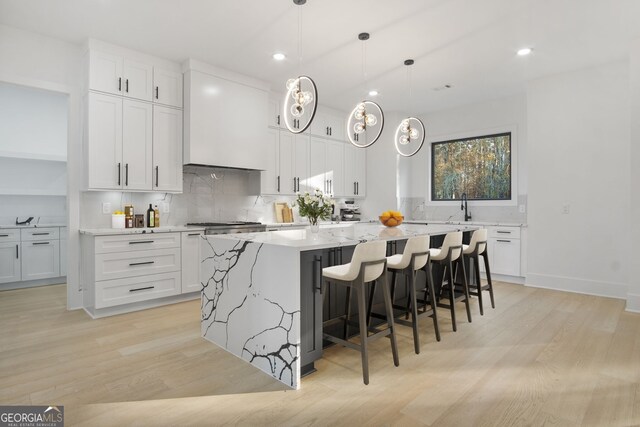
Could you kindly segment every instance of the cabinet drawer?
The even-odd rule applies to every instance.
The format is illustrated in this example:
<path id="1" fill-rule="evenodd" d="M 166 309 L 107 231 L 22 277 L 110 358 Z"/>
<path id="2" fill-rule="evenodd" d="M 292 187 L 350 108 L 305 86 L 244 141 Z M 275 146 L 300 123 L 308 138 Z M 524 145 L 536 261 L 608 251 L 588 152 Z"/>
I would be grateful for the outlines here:
<path id="1" fill-rule="evenodd" d="M 95 285 L 95 308 L 102 308 L 137 302 L 155 299 L 179 294 L 181 290 L 180 276 L 180 272 L 171 272 L 173 273 L 158 274 L 146 276 L 97 282 Z"/>
<path id="2" fill-rule="evenodd" d="M 24 241 L 49 240 L 59 240 L 59 228 L 55 227 L 50 227 L 48 228 L 37 228 L 21 229 L 21 240 Z"/>
<path id="3" fill-rule="evenodd" d="M 520 239 L 520 227 L 488 227 L 488 236 L 493 238 Z"/>
<path id="4" fill-rule="evenodd" d="M 18 229 L 0 229 L 0 243 L 3 242 L 13 242 L 20 241 L 20 230 Z"/>
<path id="5" fill-rule="evenodd" d="M 95 281 L 107 280 L 152 274 L 171 272 L 180 270 L 181 261 L 180 256 L 181 252 L 180 248 L 174 248 L 170 249 L 163 249 L 101 254 L 96 254 L 95 275 Z"/>
<path id="6" fill-rule="evenodd" d="M 95 253 L 115 253 L 127 251 L 138 251 L 150 249 L 180 248 L 180 233 L 144 233 L 146 234 L 126 235 L 100 236 L 95 238 Z"/>

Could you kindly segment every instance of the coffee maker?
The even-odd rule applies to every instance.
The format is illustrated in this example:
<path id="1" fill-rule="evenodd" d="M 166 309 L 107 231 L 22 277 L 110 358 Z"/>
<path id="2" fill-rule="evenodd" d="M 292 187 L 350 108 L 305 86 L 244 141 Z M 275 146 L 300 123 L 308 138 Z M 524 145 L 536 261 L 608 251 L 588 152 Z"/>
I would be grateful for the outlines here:
<path id="1" fill-rule="evenodd" d="M 361 217 L 360 212 L 360 207 L 353 202 L 348 200 L 340 205 L 340 221 L 360 221 Z"/>

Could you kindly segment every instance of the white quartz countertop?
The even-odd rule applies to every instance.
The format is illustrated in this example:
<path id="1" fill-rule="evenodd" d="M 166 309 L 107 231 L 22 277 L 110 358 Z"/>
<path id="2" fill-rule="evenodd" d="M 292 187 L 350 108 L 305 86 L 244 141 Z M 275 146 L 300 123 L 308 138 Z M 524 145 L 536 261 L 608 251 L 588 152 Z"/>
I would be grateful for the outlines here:
<path id="1" fill-rule="evenodd" d="M 45 224 L 17 225 L 0 225 L 0 229 L 8 229 L 39 228 L 60 227 L 65 227 L 68 225 L 64 224 L 57 223 L 54 223 L 50 224 Z"/>
<path id="2" fill-rule="evenodd" d="M 92 235 L 117 235 L 140 234 L 166 233 L 169 232 L 182 232 L 191 231 L 195 232 L 204 230 L 204 227 L 168 226 L 162 226 L 155 228 L 132 228 L 116 229 L 112 228 L 96 229 L 81 229 L 79 230 L 81 234 Z"/>
<path id="3" fill-rule="evenodd" d="M 439 235 L 454 231 L 461 231 L 472 230 L 478 228 L 470 225 L 458 225 L 438 224 L 432 225 L 406 224 L 393 228 L 389 228 L 379 224 L 371 223 L 343 223 L 334 225 L 328 224 L 321 227 L 318 233 L 312 233 L 309 228 L 292 230 L 283 230 L 254 233 L 247 233 L 205 236 L 209 239 L 224 239 L 248 241 L 265 244 L 295 248 L 301 251 L 321 249 L 334 247 L 355 245 L 362 242 L 374 240 L 399 240 L 420 235 Z"/>
<path id="4" fill-rule="evenodd" d="M 485 226 L 506 226 L 521 227 L 525 227 L 528 225 L 525 223 L 516 223 L 496 221 L 453 221 L 431 220 L 407 220 L 403 222 L 406 224 L 435 224 L 458 225 Z"/>

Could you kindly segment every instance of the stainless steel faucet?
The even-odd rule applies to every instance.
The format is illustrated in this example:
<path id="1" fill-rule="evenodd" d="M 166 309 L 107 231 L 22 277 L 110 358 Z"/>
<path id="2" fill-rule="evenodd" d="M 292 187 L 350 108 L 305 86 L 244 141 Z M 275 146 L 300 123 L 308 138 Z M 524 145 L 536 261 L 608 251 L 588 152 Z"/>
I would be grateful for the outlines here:
<path id="1" fill-rule="evenodd" d="M 470 213 L 468 213 L 468 198 L 466 193 L 463 193 L 461 197 L 461 210 L 464 210 L 464 222 L 468 221 L 472 219 L 472 217 Z"/>

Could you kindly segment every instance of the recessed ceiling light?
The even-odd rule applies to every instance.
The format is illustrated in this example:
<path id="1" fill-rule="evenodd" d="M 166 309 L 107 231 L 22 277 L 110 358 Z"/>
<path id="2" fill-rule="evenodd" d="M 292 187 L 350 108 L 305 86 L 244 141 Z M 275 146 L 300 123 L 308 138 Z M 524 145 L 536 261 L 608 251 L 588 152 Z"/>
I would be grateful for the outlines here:
<path id="1" fill-rule="evenodd" d="M 373 90 L 369 91 L 369 96 L 376 96 L 380 93 L 376 90 Z"/>
<path id="2" fill-rule="evenodd" d="M 530 54 L 533 50 L 532 48 L 522 48 L 518 50 L 517 53 L 518 56 L 525 56 Z"/>
<path id="3" fill-rule="evenodd" d="M 274 60 L 281 61 L 285 59 L 286 58 L 285 54 L 281 53 L 274 53 L 272 56 Z"/>

